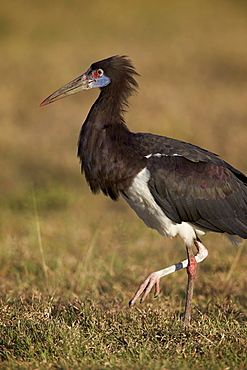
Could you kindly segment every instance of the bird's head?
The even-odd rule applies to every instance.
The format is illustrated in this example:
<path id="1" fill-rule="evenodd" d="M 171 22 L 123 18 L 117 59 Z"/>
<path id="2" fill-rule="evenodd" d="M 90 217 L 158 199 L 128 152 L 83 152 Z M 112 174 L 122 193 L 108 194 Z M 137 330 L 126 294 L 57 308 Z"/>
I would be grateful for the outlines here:
<path id="1" fill-rule="evenodd" d="M 121 84 L 123 93 L 126 89 L 126 95 L 128 95 L 138 86 L 136 81 L 132 76 L 133 74 L 138 75 L 133 66 L 131 62 L 124 56 L 115 56 L 108 58 L 92 64 L 86 72 L 65 85 L 56 91 L 44 100 L 40 105 L 41 106 L 46 105 L 75 93 L 97 87 L 102 89 L 112 83 L 116 83 Z M 129 94 L 127 94 L 128 90 Z"/>
<path id="2" fill-rule="evenodd" d="M 108 85 L 111 81 L 109 77 L 105 73 L 103 69 L 98 66 L 93 67 L 93 64 L 86 72 L 65 85 L 60 88 L 44 100 L 40 105 L 41 106 L 46 105 L 75 93 L 97 87 L 101 88 Z"/>

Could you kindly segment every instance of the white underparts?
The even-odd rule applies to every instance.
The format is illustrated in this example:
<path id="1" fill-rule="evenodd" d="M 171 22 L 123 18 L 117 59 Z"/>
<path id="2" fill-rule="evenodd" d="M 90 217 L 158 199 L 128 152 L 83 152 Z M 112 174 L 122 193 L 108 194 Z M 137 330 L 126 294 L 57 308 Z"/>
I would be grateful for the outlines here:
<path id="1" fill-rule="evenodd" d="M 129 189 L 125 192 L 126 196 L 123 195 L 123 197 L 130 206 L 136 213 L 144 222 L 147 226 L 158 231 L 161 235 L 165 236 L 174 237 L 178 234 L 180 236 L 186 245 L 193 245 L 195 239 L 197 239 L 197 236 L 205 234 L 205 232 L 195 227 L 188 223 L 184 222 L 178 224 L 174 222 L 167 217 L 159 206 L 155 201 L 148 187 L 148 182 L 150 177 L 150 173 L 148 169 L 144 168 L 135 178 L 132 184 Z"/>

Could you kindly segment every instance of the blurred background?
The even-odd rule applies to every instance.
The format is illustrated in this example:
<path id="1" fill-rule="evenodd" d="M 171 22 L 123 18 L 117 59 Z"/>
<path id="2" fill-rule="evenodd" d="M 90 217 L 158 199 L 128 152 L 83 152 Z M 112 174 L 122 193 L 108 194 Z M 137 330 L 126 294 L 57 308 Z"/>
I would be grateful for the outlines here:
<path id="1" fill-rule="evenodd" d="M 102 195 L 93 196 L 80 173 L 79 161 L 76 156 L 79 129 L 98 94 L 97 90 L 85 92 L 42 108 L 38 107 L 41 101 L 64 84 L 86 71 L 92 62 L 117 54 L 124 54 L 130 57 L 141 76 L 138 80 L 140 87 L 139 95 L 132 97 L 126 121 L 132 131 L 147 131 L 191 142 L 215 152 L 243 172 L 247 172 L 246 150 L 247 118 L 247 3 L 243 0 L 191 0 L 152 0 L 99 1 L 69 0 L 4 1 L 0 3 L 0 166 L 1 170 L 0 183 L 0 291 L 7 293 L 30 289 L 73 292 L 80 295 L 83 288 L 92 289 L 95 294 L 118 294 L 125 300 L 130 298 L 136 287 L 129 286 L 133 283 L 137 284 L 148 273 L 184 259 L 185 251 L 181 241 L 161 238 L 156 232 L 147 229 L 122 200 L 116 204 Z M 228 284 L 237 250 L 219 235 L 206 237 L 211 256 L 202 268 L 215 275 L 221 291 L 223 282 Z M 244 265 L 239 264 L 238 277 L 232 289 L 240 294 L 246 284 Z M 166 295 L 172 294 L 172 284 L 179 279 L 185 283 L 185 276 L 182 272 L 179 276 L 166 278 Z M 222 256 L 223 249 L 226 256 L 223 262 L 218 260 Z M 198 291 L 207 280 L 203 277 L 204 282 L 198 283 Z"/>

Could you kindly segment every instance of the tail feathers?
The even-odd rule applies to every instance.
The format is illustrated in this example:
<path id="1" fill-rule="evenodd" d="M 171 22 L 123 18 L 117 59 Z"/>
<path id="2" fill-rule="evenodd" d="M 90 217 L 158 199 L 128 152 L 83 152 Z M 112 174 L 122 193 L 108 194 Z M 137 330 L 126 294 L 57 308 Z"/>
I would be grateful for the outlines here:
<path id="1" fill-rule="evenodd" d="M 235 245 L 238 246 L 243 243 L 243 239 L 240 237 L 236 235 L 232 235 L 225 233 L 225 235 L 230 242 Z"/>

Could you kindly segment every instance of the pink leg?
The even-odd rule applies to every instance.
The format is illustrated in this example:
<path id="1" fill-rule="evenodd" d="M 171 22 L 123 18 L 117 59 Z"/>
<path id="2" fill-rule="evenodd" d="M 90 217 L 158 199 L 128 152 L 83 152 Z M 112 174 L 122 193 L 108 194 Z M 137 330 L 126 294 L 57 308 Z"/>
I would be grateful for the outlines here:
<path id="1" fill-rule="evenodd" d="M 199 239 L 193 240 L 198 252 L 195 257 L 192 250 L 192 246 L 187 248 L 188 259 L 176 264 L 161 270 L 151 273 L 140 286 L 134 296 L 129 302 L 129 306 L 132 307 L 139 297 L 143 294 L 142 298 L 140 300 L 141 304 L 145 300 L 147 296 L 150 292 L 153 287 L 155 287 L 155 297 L 159 294 L 160 288 L 160 278 L 171 273 L 187 267 L 188 279 L 187 296 L 186 301 L 185 316 L 184 320 L 187 326 L 189 324 L 191 313 L 191 304 L 193 293 L 193 283 L 195 278 L 197 262 L 198 263 L 202 261 L 208 256 L 208 251 Z"/>
<path id="2" fill-rule="evenodd" d="M 188 281 L 187 288 L 186 301 L 184 317 L 184 322 L 186 326 L 190 326 L 191 312 L 191 308 L 193 293 L 194 280 L 195 280 L 197 264 L 195 257 L 193 253 L 192 246 L 186 246 L 187 253 L 188 257 L 188 264 L 187 269 Z"/>

